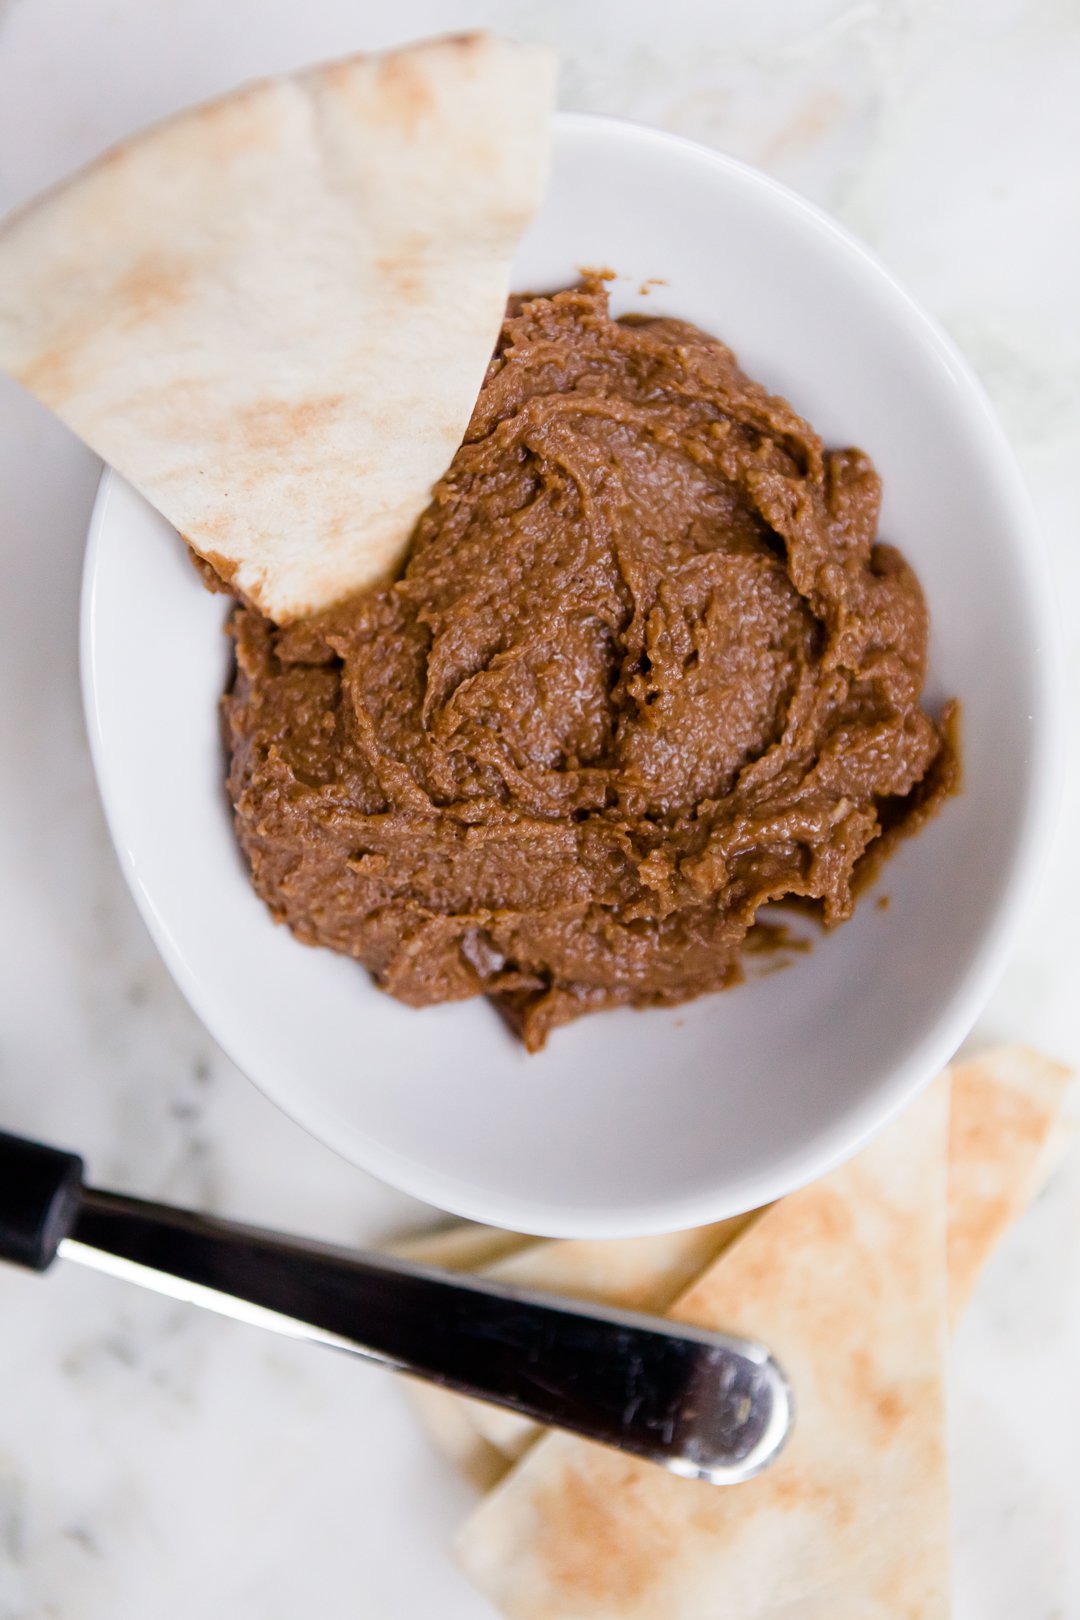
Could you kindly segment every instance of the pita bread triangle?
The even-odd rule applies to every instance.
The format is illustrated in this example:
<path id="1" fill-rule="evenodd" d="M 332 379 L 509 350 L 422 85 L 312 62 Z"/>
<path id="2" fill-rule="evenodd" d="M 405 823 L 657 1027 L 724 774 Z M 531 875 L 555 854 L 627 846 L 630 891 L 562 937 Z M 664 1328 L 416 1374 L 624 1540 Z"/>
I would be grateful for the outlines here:
<path id="1" fill-rule="evenodd" d="M 1024 1046 L 1001 1046 L 951 1068 L 948 1183 L 947 1289 L 950 1323 L 955 1326 L 984 1265 L 1005 1230 L 1035 1196 L 1054 1169 L 1073 1132 L 1064 1108 L 1073 1076 L 1068 1069 Z M 476 1266 L 514 1283 L 632 1308 L 664 1312 L 709 1260 L 715 1259 L 753 1217 L 747 1216 L 688 1233 L 638 1239 L 534 1241 L 529 1255 L 499 1255 L 497 1268 L 485 1263 L 496 1237 L 490 1229 L 459 1222 L 455 1242 L 464 1252 L 471 1241 L 477 1252 Z M 503 1455 L 502 1471 L 522 1454 L 541 1431 L 532 1421 L 505 1410 L 436 1389 L 425 1389 L 418 1415 L 439 1448 L 486 1489 L 501 1473 L 491 1448 Z M 413 1239 L 415 1258 L 439 1264 L 437 1252 L 426 1252 L 427 1238 Z M 438 1412 L 440 1406 L 457 1407 L 456 1419 Z M 470 1448 L 468 1426 L 473 1426 L 474 1443 Z"/>
<path id="2" fill-rule="evenodd" d="M 767 1209 L 681 1299 L 672 1317 L 763 1339 L 787 1369 L 796 1392 L 797 1420 L 786 1449 L 765 1474 L 729 1490 L 685 1480 L 564 1434 L 545 1435 L 487 1497 L 466 1525 L 457 1547 L 462 1566 L 510 1620 L 864 1620 L 941 1620 L 948 1614 L 949 1562 L 944 1400 L 947 1084 L 939 1081 L 853 1161 Z"/>
<path id="3" fill-rule="evenodd" d="M 498 1228 L 465 1221 L 458 1221 L 439 1228 L 403 1237 L 387 1245 L 387 1250 L 402 1259 L 450 1270 L 481 1271 L 486 1273 L 497 1264 L 527 1248 L 544 1244 L 544 1240 Z"/>
<path id="4" fill-rule="evenodd" d="M 390 574 L 402 559 L 414 524 L 464 436 L 504 315 L 511 257 L 543 194 L 555 60 L 548 51 L 479 34 L 424 43 L 379 56 L 359 56 L 289 77 L 257 83 L 149 129 L 0 225 L 0 363 L 151 501 L 232 587 L 279 623 L 302 617 Z"/>

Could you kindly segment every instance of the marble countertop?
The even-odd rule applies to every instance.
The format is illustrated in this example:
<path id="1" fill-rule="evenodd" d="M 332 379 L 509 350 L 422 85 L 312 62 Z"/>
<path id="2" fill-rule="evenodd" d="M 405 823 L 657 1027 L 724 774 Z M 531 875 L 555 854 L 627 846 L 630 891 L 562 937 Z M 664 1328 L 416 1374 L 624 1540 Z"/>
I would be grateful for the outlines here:
<path id="1" fill-rule="evenodd" d="M 1061 0 L 765 0 L 754 6 L 566 0 L 396 0 L 0 0 L 0 213 L 147 120 L 251 76 L 356 48 L 483 22 L 563 51 L 562 104 L 656 122 L 745 158 L 809 195 L 855 229 L 952 332 L 980 373 L 1010 433 L 1043 519 L 1066 617 L 1069 694 L 1080 711 L 1080 540 L 1074 484 L 1080 433 L 1080 95 L 1080 9 Z M 429 1453 L 384 1374 L 62 1267 L 48 1281 L 0 1273 L 0 1620 L 289 1619 L 478 1619 L 491 1612 L 455 1572 L 443 1548 L 471 1496 Z M 84 1150 L 99 1182 L 353 1243 L 420 1221 L 424 1212 L 338 1160 L 273 1109 L 218 1051 L 182 1001 L 146 937 L 109 845 L 90 770 L 76 674 L 80 555 L 99 466 L 48 414 L 0 378 L 0 887 L 6 910 L 0 996 L 0 1079 L 3 1124 Z M 959 1620 L 1055 1620 L 1080 1615 L 1080 1156 L 1076 1154 L 996 1256 L 955 1347 L 952 1406 Z M 1080 873 L 1071 832 L 1080 818 L 1080 768 L 1069 758 L 1062 832 L 1008 968 L 972 1040 L 1024 1039 L 1080 1067 L 1080 1009 L 1075 962 Z"/>

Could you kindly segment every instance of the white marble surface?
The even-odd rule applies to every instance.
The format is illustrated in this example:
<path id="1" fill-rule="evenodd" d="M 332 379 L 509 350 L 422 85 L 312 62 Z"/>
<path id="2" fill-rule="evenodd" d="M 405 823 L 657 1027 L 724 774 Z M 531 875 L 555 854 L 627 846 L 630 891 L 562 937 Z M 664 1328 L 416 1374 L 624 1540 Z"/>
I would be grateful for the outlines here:
<path id="1" fill-rule="evenodd" d="M 754 5 L 547 0 L 462 5 L 415 0 L 0 0 L 0 212 L 146 120 L 249 76 L 354 48 L 482 21 L 558 44 L 564 55 L 563 104 L 642 118 L 719 145 L 793 184 L 858 230 L 967 349 L 1009 428 L 1045 524 L 1066 617 L 1071 701 L 1080 708 L 1080 541 L 1074 483 L 1080 444 L 1080 8 L 1071 0 L 772 0 Z M 61 1268 L 48 1281 L 0 1274 L 0 1620 L 289 1619 L 479 1619 L 489 1611 L 454 1572 L 442 1546 L 470 1498 L 430 1456 L 382 1374 Z M 91 457 L 31 401 L 0 380 L 0 886 L 4 915 L 0 1026 L 0 1117 L 5 1125 L 81 1147 L 102 1182 L 342 1239 L 370 1239 L 421 1212 L 341 1163 L 274 1111 L 211 1044 L 170 983 L 144 933 L 108 845 L 88 762 L 77 685 L 76 615 L 81 547 L 98 468 Z M 955 1348 L 953 1388 L 957 1613 L 964 1620 L 1059 1620 L 1080 1615 L 1080 1167 L 1075 1156 L 994 1261 Z M 1080 874 L 1068 830 L 1080 820 L 1080 773 L 1070 759 L 1062 836 L 1007 973 L 975 1034 L 1028 1039 L 1080 1065 L 1076 936 Z"/>

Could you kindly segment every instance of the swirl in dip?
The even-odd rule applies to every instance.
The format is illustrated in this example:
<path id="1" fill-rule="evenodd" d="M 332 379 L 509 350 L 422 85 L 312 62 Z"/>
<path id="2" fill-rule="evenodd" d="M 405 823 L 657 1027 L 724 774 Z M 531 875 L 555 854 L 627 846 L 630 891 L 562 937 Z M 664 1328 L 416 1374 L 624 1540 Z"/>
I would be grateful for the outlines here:
<path id="1" fill-rule="evenodd" d="M 237 829 L 258 893 L 298 937 L 356 957 L 387 991 L 414 1005 L 481 995 L 496 997 L 532 1050 L 555 1025 L 604 1006 L 680 1002 L 736 980 L 742 945 L 762 905 L 788 896 L 815 902 L 828 926 L 849 917 L 867 852 L 918 826 L 956 784 L 950 729 L 922 708 L 928 617 L 918 581 L 898 551 L 875 538 L 881 485 L 869 459 L 857 449 L 829 451 L 789 405 L 746 377 L 723 343 L 676 319 L 610 318 L 603 283 L 590 278 L 580 290 L 512 302 L 466 437 L 416 529 L 404 576 L 312 620 L 280 630 L 243 605 L 234 613 L 237 671 L 225 704 Z"/>

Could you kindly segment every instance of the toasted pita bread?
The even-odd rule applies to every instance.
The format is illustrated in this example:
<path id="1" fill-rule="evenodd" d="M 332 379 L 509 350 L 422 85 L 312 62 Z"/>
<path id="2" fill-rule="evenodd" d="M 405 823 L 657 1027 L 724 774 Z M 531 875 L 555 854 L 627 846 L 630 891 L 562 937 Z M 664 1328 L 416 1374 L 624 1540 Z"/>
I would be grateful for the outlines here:
<path id="1" fill-rule="evenodd" d="M 729 1490 L 685 1479 L 560 1433 L 542 1437 L 469 1519 L 457 1547 L 464 1569 L 511 1620 L 832 1620 L 943 1620 L 948 1612 L 948 1506 L 944 1417 L 947 1083 L 939 1081 L 853 1161 L 766 1210 L 685 1295 L 671 1316 L 699 1325 L 748 1334 L 769 1344 L 791 1377 L 797 1397 L 796 1425 L 784 1453 L 764 1474 Z"/>
<path id="2" fill-rule="evenodd" d="M 462 1269 L 476 1269 L 485 1276 L 562 1296 L 657 1313 L 664 1312 L 704 1268 L 754 1217 L 753 1213 L 687 1231 L 628 1240 L 520 1240 L 514 1251 L 463 1263 Z M 534 1441 L 540 1427 L 525 1416 L 438 1388 L 406 1383 L 405 1388 L 416 1415 L 437 1448 L 470 1479 L 486 1488 Z M 393 1249 L 421 1262 L 440 1264 L 439 1252 L 452 1252 L 455 1257 L 491 1246 L 492 1229 L 464 1223 Z"/>
<path id="3" fill-rule="evenodd" d="M 455 1397 L 441 1387 L 404 1376 L 401 1385 L 420 1424 L 439 1452 L 455 1466 L 467 1482 L 482 1492 L 489 1490 L 503 1477 L 509 1465 L 506 1455 L 483 1437 L 472 1420 L 470 1410 L 474 1403 L 462 1397 Z"/>
<path id="4" fill-rule="evenodd" d="M 948 1185 L 948 1297 L 950 1321 L 954 1326 L 993 1247 L 1047 1180 L 1074 1132 L 1064 1112 L 1072 1072 L 1025 1047 L 1001 1047 L 952 1068 Z M 685 1272 L 699 1252 L 678 1233 L 673 1239 L 684 1266 L 675 1261 L 670 1288 L 658 1271 L 663 1252 L 652 1238 L 603 1243 L 540 1242 L 521 1268 L 512 1259 L 499 1269 L 504 1279 L 603 1302 L 662 1312 L 692 1279 Z M 492 1480 L 492 1445 L 504 1455 L 503 1468 L 523 1454 L 541 1430 L 530 1419 L 438 1389 L 418 1415 L 437 1446 L 470 1477 Z M 475 1457 L 470 1458 L 466 1429 L 447 1414 L 435 1431 L 438 1406 L 457 1406 L 473 1429 Z M 709 1259 L 738 1233 L 747 1217 L 702 1231 L 722 1233 Z M 461 1222 L 462 1242 L 470 1231 L 489 1232 Z M 452 1449 L 444 1441 L 451 1431 L 456 1439 Z"/>
<path id="5" fill-rule="evenodd" d="M 543 193 L 555 62 L 546 50 L 473 35 L 345 61 L 287 78 L 259 83 L 146 131 L 0 226 L 0 368 L 9 371 L 148 498 L 233 587 L 281 623 L 310 613 L 389 573 L 403 556 L 416 519 L 463 438 L 504 314 L 511 256 Z"/>
<path id="6" fill-rule="evenodd" d="M 753 1212 L 699 1228 L 626 1240 L 566 1240 L 536 1243 L 528 1249 L 500 1259 L 484 1268 L 485 1275 L 521 1286 L 638 1311 L 664 1313 L 717 1255 L 743 1231 L 759 1212 Z"/>
<path id="7" fill-rule="evenodd" d="M 756 1217 L 748 1214 L 701 1228 L 628 1240 L 567 1240 L 539 1244 L 485 1268 L 485 1274 L 517 1285 L 633 1310 L 663 1314 L 712 1260 Z M 535 1438 L 539 1427 L 528 1417 L 479 1401 L 469 1400 L 464 1403 L 482 1441 L 494 1446 L 507 1459 L 519 1458 Z"/>
<path id="8" fill-rule="evenodd" d="M 451 1270 L 482 1270 L 529 1247 L 542 1245 L 544 1240 L 494 1227 L 465 1221 L 458 1222 L 399 1239 L 387 1245 L 387 1251 L 400 1258 L 424 1265 L 432 1265 Z"/>
<path id="9" fill-rule="evenodd" d="M 968 1301 L 983 1266 L 1003 1234 L 1048 1180 L 1073 1135 L 1073 1124 L 1064 1111 L 1073 1074 L 1068 1069 L 1021 1045 L 994 1049 L 976 1059 L 956 1065 L 952 1072 L 948 1204 L 949 1317 L 954 1326 Z"/>

